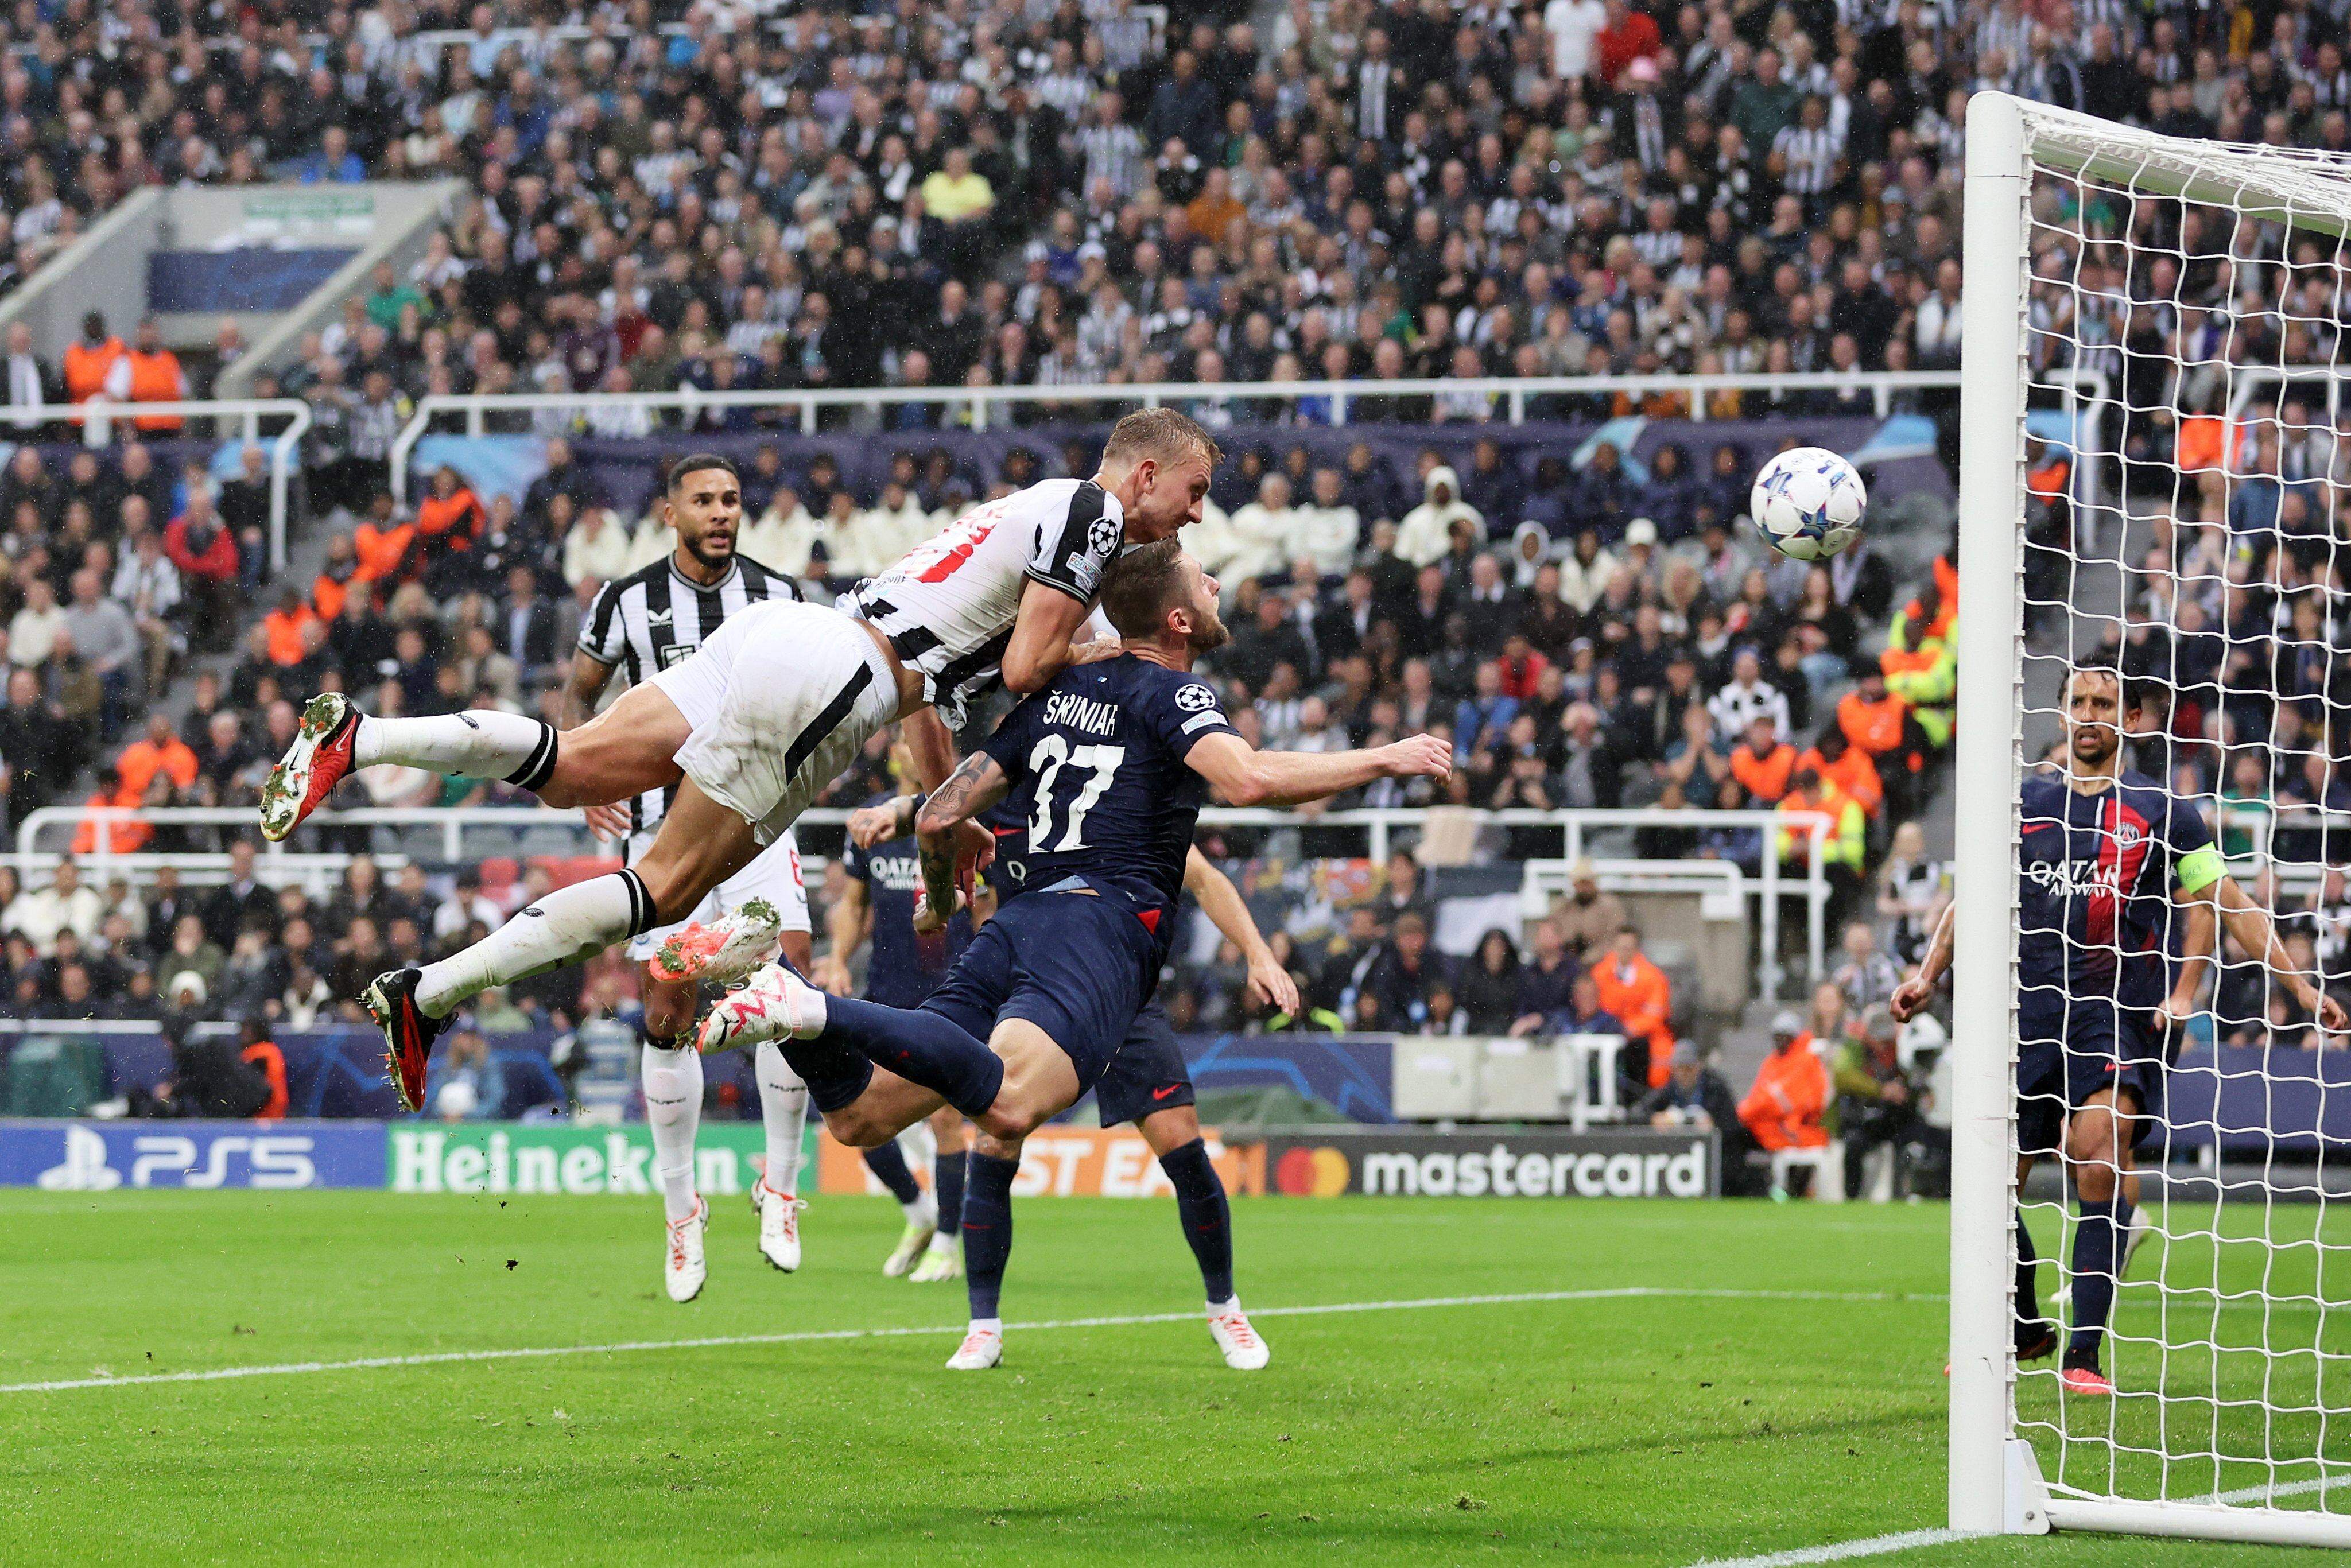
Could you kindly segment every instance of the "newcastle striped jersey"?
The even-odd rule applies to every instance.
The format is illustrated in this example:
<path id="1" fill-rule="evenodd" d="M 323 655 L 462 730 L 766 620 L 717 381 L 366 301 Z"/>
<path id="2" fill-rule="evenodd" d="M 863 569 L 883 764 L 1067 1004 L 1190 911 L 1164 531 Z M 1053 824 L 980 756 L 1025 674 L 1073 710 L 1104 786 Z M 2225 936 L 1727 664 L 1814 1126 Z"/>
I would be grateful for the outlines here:
<path id="1" fill-rule="evenodd" d="M 884 633 L 903 664 L 923 675 L 926 695 L 950 727 L 962 727 L 968 701 L 1001 683 L 1000 662 L 1009 643 L 1022 594 L 1029 580 L 1046 583 L 1084 603 L 1093 602 L 1104 568 L 1121 551 L 1124 520 L 1118 500 L 1093 482 L 1057 477 L 975 508 L 882 573 L 859 583 L 839 607 L 871 622 Z"/>
<path id="2" fill-rule="evenodd" d="M 750 604 L 770 599 L 803 599 L 797 580 L 738 553 L 726 576 L 709 586 L 691 581 L 675 570 L 674 550 L 638 571 L 606 583 L 597 593 L 582 626 L 578 650 L 603 664 L 622 666 L 632 687 L 692 655 L 728 616 Z M 661 821 L 671 791 L 656 788 L 631 800 L 631 834 L 648 831 Z"/>

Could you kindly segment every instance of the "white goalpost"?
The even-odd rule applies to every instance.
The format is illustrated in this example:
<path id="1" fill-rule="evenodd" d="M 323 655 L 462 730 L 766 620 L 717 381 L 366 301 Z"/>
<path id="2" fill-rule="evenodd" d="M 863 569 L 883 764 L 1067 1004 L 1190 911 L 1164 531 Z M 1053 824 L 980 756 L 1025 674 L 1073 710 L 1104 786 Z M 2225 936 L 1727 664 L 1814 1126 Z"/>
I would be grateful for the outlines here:
<path id="1" fill-rule="evenodd" d="M 2075 1211 L 2055 1160 L 2017 1190 L 2020 789 L 2059 736 L 2065 673 L 2085 658 L 2116 663 L 2149 711 L 2125 752 L 2220 833 L 2230 875 L 2259 897 L 2343 902 L 2338 789 L 2351 778 L 2351 423 L 2339 382 L 2351 371 L 2351 159 L 2294 150 L 2175 140 L 1991 92 L 1968 107 L 1960 478 L 1949 1513 L 1952 1529 L 1983 1533 L 2084 1530 L 2299 1544 L 2351 1545 L 2351 1217 L 2333 1224 L 2323 1134 L 2329 1072 L 2275 971 L 2245 964 L 2206 977 L 2203 1027 L 2163 1075 L 2163 1103 L 2137 1155 L 2140 1208 L 2156 1228 L 2136 1264 L 2117 1270 L 2104 1350 L 2113 1396 L 2085 1398 L 2049 1363 L 2019 1366 L 2012 1329 L 2019 1216 L 2035 1237 L 2042 1317 L 2067 1323 L 2050 1298 L 2071 1283 Z M 2074 998 L 2064 1003 L 2122 1008 L 2121 992 Z"/>

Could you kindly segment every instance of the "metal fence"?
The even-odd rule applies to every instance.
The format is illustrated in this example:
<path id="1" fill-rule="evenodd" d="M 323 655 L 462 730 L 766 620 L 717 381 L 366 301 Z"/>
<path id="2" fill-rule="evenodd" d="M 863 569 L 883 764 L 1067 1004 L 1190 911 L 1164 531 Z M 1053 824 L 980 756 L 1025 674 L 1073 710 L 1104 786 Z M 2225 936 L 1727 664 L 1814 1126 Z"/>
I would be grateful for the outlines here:
<path id="1" fill-rule="evenodd" d="M 0 411 L 0 428 L 26 429 L 62 423 L 79 424 L 86 444 L 103 448 L 112 440 L 114 423 L 153 418 L 172 418 L 209 423 L 213 439 L 265 443 L 270 468 L 270 569 L 283 570 L 292 497 L 291 480 L 299 465 L 299 444 L 313 423 L 310 405 L 300 399 L 244 399 L 122 402 L 94 397 L 81 403 L 49 405 L 37 411 Z M 287 423 L 276 435 L 265 438 L 261 432 L 264 420 L 286 420 Z M 193 433 L 184 429 L 172 434 L 185 435 Z"/>
<path id="2" fill-rule="evenodd" d="M 1665 829 L 1692 832 L 1724 827 L 1759 830 L 1766 836 L 1758 876 L 1737 878 L 1742 894 L 1755 902 L 1759 978 L 1776 989 L 1782 898 L 1797 898 L 1804 904 L 1806 973 L 1817 979 L 1825 959 L 1825 916 L 1831 892 L 1825 852 L 1831 818 L 1809 811 L 1629 809 L 1560 810 L 1438 809 L 1482 827 L 1556 831 L 1561 860 L 1586 854 L 1595 836 L 1614 831 Z M 92 829 L 92 849 L 77 858 L 87 878 L 100 884 L 120 875 L 141 886 L 167 865 L 190 883 L 218 882 L 229 864 L 223 852 L 116 852 L 110 833 L 114 823 L 250 830 L 256 820 L 250 808 L 50 808 L 31 812 L 19 826 L 14 862 L 21 880 L 41 876 L 68 855 L 73 838 L 85 822 Z M 560 835 L 577 853 L 617 852 L 596 842 L 576 813 L 534 807 L 373 809 L 319 812 L 308 821 L 320 828 L 426 830 L 443 865 L 477 864 L 486 853 L 467 836 L 495 831 L 508 841 L 494 852 L 512 854 L 517 833 Z M 1363 854 L 1384 862 L 1400 833 L 1424 831 L 1436 813 L 1427 809 L 1364 809 L 1308 815 L 1277 809 L 1208 807 L 1200 813 L 1204 827 L 1361 834 Z M 292 850 L 281 844 L 264 844 L 256 873 L 272 886 L 298 883 L 324 894 L 353 859 L 351 852 Z M 823 807 L 802 813 L 798 830 L 841 830 L 849 811 Z M 1782 866 L 1771 836 L 1791 830 L 1800 834 L 1801 866 Z M 392 849 L 375 857 L 381 864 L 404 864 L 409 852 Z M 820 871 L 823 857 L 803 856 Z"/>

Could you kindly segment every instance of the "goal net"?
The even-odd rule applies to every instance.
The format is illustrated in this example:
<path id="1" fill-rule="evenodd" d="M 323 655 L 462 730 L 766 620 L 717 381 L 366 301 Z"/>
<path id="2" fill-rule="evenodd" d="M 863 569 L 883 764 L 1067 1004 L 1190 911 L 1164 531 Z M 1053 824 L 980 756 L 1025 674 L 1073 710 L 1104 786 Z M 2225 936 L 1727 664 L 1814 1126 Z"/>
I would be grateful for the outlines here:
<path id="1" fill-rule="evenodd" d="M 1988 92 L 1969 108 L 1965 225 L 1956 950 L 1950 1521 L 1963 1531 L 2079 1529 L 2351 1545 L 2351 1222 L 2329 1198 L 2351 1122 L 2351 1059 L 2322 1048 L 2304 1001 L 2342 937 L 2343 788 L 2350 779 L 2351 443 L 2343 433 L 2351 159 L 2297 150 L 2180 141 Z M 2154 1008 L 2196 971 L 2194 904 L 2223 903 L 2210 852 L 2174 877 L 2199 831 L 2216 839 L 2222 877 L 2278 914 L 2286 966 L 2220 936 L 2185 1027 L 2167 1027 Z M 2070 1162 L 2045 1155 L 2020 1190 L 2018 1155 L 2073 1138 L 2095 1088 L 2051 1061 L 2051 1033 L 2153 1101 L 2138 1145 Z M 2125 785 L 2095 809 L 2070 800 L 2085 766 L 2066 752 L 2066 706 L 2092 668 L 2116 668 Z M 2020 1364 L 2038 1336 L 2017 1313 L 2028 1289 L 2059 1336 L 2056 1354 Z M 2070 862 L 2023 837 L 2059 817 Z M 2075 1373 L 2103 1308 L 2106 1331 L 2088 1346 L 2110 1395 Z M 2133 1217 L 2153 1227 L 2133 1262 L 2120 1261 Z M 2036 923 L 2053 883 L 2073 924 Z M 2020 1219 L 2040 1264 L 2020 1271 Z"/>

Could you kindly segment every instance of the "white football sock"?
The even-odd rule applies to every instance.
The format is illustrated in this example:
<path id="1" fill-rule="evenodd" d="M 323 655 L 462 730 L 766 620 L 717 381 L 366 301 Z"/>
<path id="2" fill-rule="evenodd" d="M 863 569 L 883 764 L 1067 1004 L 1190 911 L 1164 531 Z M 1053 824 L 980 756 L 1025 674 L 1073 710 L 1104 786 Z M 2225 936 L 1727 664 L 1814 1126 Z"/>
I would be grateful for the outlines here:
<path id="1" fill-rule="evenodd" d="M 633 873 L 623 872 L 589 879 L 548 894 L 482 940 L 443 960 L 423 966 L 417 993 L 418 1005 L 430 1018 L 444 1018 L 464 1001 L 486 988 L 505 985 L 589 956 L 652 925 L 650 899 Z"/>
<path id="2" fill-rule="evenodd" d="M 695 1207 L 694 1156 L 704 1092 L 703 1057 L 690 1044 L 682 1049 L 665 1049 L 648 1041 L 642 1050 L 641 1076 L 656 1173 L 660 1182 L 666 1218 L 673 1222 L 690 1217 Z"/>
<path id="3" fill-rule="evenodd" d="M 769 1189 L 788 1196 L 796 1195 L 798 1176 L 801 1166 L 808 1092 L 804 1083 L 785 1060 L 776 1043 L 763 1042 L 756 1050 L 756 1068 L 766 1139 L 766 1163 L 764 1179 Z"/>
<path id="4" fill-rule="evenodd" d="M 353 741 L 353 768 L 392 764 L 419 768 L 444 775 L 510 780 L 530 789 L 543 783 L 553 767 L 557 732 L 539 719 L 492 709 L 473 709 L 459 713 L 423 717 L 360 718 Z"/>
<path id="5" fill-rule="evenodd" d="M 918 1199 L 912 1203 L 902 1204 L 902 1210 L 908 1222 L 919 1227 L 934 1227 L 937 1224 L 938 1211 L 934 1195 L 927 1189 L 921 1189 Z"/>

